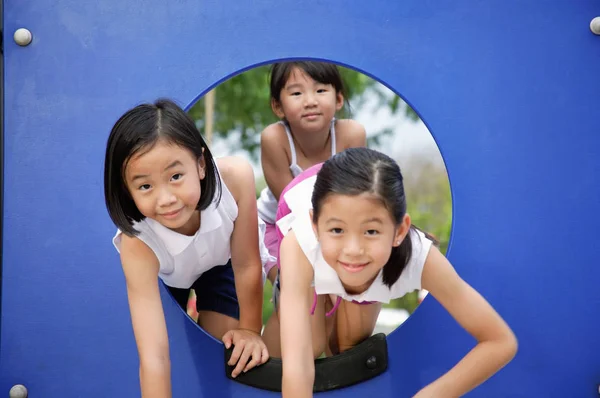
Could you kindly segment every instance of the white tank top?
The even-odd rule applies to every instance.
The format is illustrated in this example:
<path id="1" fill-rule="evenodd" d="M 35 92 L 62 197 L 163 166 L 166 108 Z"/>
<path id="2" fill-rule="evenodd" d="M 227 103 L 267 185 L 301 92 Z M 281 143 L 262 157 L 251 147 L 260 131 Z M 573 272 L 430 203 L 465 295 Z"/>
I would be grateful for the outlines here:
<path id="1" fill-rule="evenodd" d="M 421 278 L 423 267 L 432 244 L 421 231 L 411 229 L 409 237 L 412 241 L 412 251 L 410 259 L 397 281 L 390 288 L 383 283 L 383 270 L 379 272 L 375 280 L 366 291 L 358 295 L 353 295 L 346 292 L 335 270 L 324 260 L 320 246 L 312 227 L 309 211 L 312 207 L 311 198 L 316 175 L 306 179 L 287 191 L 283 198 L 292 212 L 277 221 L 277 226 L 284 236 L 292 229 L 300 246 L 314 270 L 314 276 L 313 285 L 317 295 L 332 294 L 337 295 L 344 300 L 361 302 L 372 301 L 387 303 L 393 299 L 401 297 L 410 292 L 421 289 Z"/>
<path id="2" fill-rule="evenodd" d="M 261 191 L 261 195 L 257 201 L 257 209 L 260 218 L 266 222 L 271 224 L 275 223 L 278 202 L 268 186 Z M 289 168 L 294 178 L 304 170 L 297 164 L 297 157 L 292 135 L 288 125 L 283 121 L 278 122 L 283 125 L 289 142 L 291 153 L 291 163 Z M 336 146 L 335 117 L 331 123 L 330 129 L 331 145 L 331 156 L 335 155 L 336 151 Z"/>
<path id="3" fill-rule="evenodd" d="M 201 211 L 201 224 L 199 229 L 192 237 L 178 233 L 162 225 L 154 219 L 146 218 L 139 222 L 134 223 L 133 227 L 140 232 L 137 237 L 152 249 L 159 261 L 160 266 L 159 276 L 166 285 L 177 288 L 190 288 L 195 281 L 205 272 L 214 267 L 226 264 L 231 257 L 230 241 L 235 221 L 238 215 L 238 209 L 235 199 L 221 178 L 222 195 L 218 207 L 215 200 L 205 210 Z M 264 243 L 265 224 L 259 218 L 259 240 L 261 260 L 263 264 L 264 275 L 264 264 L 270 257 Z M 113 239 L 114 246 L 119 252 L 122 232 L 119 229 Z"/>

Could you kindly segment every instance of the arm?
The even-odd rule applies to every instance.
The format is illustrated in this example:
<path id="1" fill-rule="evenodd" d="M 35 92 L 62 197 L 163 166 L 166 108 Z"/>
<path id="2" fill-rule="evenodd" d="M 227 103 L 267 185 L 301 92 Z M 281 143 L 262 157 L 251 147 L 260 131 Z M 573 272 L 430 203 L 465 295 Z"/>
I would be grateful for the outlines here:
<path id="1" fill-rule="evenodd" d="M 280 270 L 281 286 L 279 314 L 283 370 L 282 381 L 282 395 L 286 398 L 312 397 L 315 374 L 312 338 L 311 331 L 310 304 L 313 298 L 310 287 L 313 275 L 312 268 L 298 243 L 292 230 L 282 240 L 280 251 L 281 266 Z"/>
<path id="2" fill-rule="evenodd" d="M 247 161 L 240 158 L 229 158 L 230 166 L 223 175 L 225 182 L 236 199 L 238 210 L 238 216 L 235 222 L 231 238 L 231 259 L 235 277 L 235 285 L 240 307 L 240 328 L 250 330 L 260 335 L 262 325 L 262 306 L 263 300 L 262 265 L 260 257 L 258 235 L 258 220 L 255 195 L 255 187 L 253 169 Z"/>
<path id="3" fill-rule="evenodd" d="M 128 237 L 124 235 L 122 239 L 121 252 L 121 259 L 127 285 L 127 291 L 131 317 L 140 363 L 140 382 L 141 390 L 143 398 L 160 397 L 171 397 L 170 363 L 168 338 L 158 283 L 158 277 L 159 263 L 152 250 L 137 238 Z"/>
<path id="4" fill-rule="evenodd" d="M 294 179 L 289 169 L 289 161 L 284 148 L 280 141 L 281 137 L 286 137 L 280 130 L 283 128 L 280 125 L 276 124 L 268 127 L 261 133 L 261 163 L 263 172 L 267 185 L 277 200 L 285 187 Z"/>
<path id="5" fill-rule="evenodd" d="M 342 141 L 342 150 L 355 147 L 367 147 L 366 136 L 366 132 L 364 126 L 360 123 L 356 121 L 347 119 L 337 121 L 337 129 L 338 135 Z"/>
<path id="6" fill-rule="evenodd" d="M 223 336 L 223 341 L 227 348 L 235 344 L 229 363 L 231 366 L 238 363 L 232 373 L 233 377 L 267 361 L 269 356 L 268 351 L 261 337 L 263 293 L 262 265 L 259 251 L 258 222 L 255 193 L 255 187 L 253 170 L 249 162 L 241 158 L 232 157 L 225 160 L 227 166 L 221 167 L 224 182 L 230 190 L 238 206 L 238 214 L 231 237 L 231 261 L 234 272 L 235 284 L 240 310 L 240 317 L 238 329 L 229 331 Z"/>
<path id="7" fill-rule="evenodd" d="M 475 290 L 460 278 L 446 258 L 441 254 L 437 248 L 432 247 L 425 264 L 422 276 L 422 287 L 427 290 L 441 303 L 460 325 L 476 339 L 478 343 L 463 359 L 445 374 L 418 393 L 415 397 L 460 397 L 475 388 L 493 375 L 510 361 L 515 356 L 517 349 L 517 340 L 510 328 L 484 298 Z"/>

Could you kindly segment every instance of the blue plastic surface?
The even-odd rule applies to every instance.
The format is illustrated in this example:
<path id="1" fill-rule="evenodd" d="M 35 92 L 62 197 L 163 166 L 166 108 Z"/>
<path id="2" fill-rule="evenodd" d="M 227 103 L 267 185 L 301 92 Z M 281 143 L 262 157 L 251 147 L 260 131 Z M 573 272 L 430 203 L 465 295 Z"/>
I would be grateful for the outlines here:
<path id="1" fill-rule="evenodd" d="M 35 0 L 4 2 L 5 116 L 3 241 L 0 349 L 0 395 L 5 396 L 13 384 L 26 384 L 31 397 L 139 397 L 138 363 L 119 260 L 110 242 L 115 230 L 104 208 L 102 183 L 104 149 L 110 128 L 120 114 L 137 103 L 168 95 L 186 106 L 211 87 L 239 71 L 263 63 L 294 56 L 330 60 L 353 67 L 379 79 L 408 101 L 428 125 L 446 161 L 453 194 L 453 226 L 449 257 L 462 276 L 493 304 L 518 334 L 521 349 L 512 363 L 469 396 L 478 397 L 595 397 L 600 379 L 600 276 L 598 240 L 600 181 L 600 38 L 590 33 L 589 21 L 600 14 L 600 0 L 517 1 L 331 0 L 116 1 Z M 381 377 L 349 389 L 320 394 L 324 397 L 407 397 L 448 370 L 475 342 L 429 297 L 403 326 L 389 336 L 390 370 Z M 222 346 L 193 325 L 170 299 L 164 301 L 171 342 L 174 397 L 247 397 L 278 396 L 226 380 Z M 16 46 L 11 35 L 20 26 L 33 32 L 33 42 L 27 47 Z"/>

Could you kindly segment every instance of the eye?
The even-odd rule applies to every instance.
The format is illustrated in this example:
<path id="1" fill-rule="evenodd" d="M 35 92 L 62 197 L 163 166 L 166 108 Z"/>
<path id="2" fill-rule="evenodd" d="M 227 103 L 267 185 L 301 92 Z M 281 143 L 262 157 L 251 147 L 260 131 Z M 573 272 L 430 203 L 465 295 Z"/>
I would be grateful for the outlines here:
<path id="1" fill-rule="evenodd" d="M 144 184 L 138 187 L 139 190 L 144 191 L 149 190 L 151 188 L 150 184 Z"/>
<path id="2" fill-rule="evenodd" d="M 299 92 L 294 92 L 290 95 L 294 96 L 298 96 L 302 94 Z"/>
<path id="3" fill-rule="evenodd" d="M 374 229 L 370 229 L 366 231 L 366 234 L 369 236 L 375 236 L 379 234 L 379 231 Z"/>
<path id="4" fill-rule="evenodd" d="M 343 230 L 340 228 L 332 228 L 328 231 L 334 234 L 339 234 L 343 233 Z"/>
<path id="5" fill-rule="evenodd" d="M 174 174 L 171 178 L 171 180 L 176 181 L 182 178 L 183 176 L 183 174 L 179 173 Z"/>
<path id="6" fill-rule="evenodd" d="M 318 88 L 317 93 L 324 93 L 328 91 L 327 89 L 319 89 Z"/>

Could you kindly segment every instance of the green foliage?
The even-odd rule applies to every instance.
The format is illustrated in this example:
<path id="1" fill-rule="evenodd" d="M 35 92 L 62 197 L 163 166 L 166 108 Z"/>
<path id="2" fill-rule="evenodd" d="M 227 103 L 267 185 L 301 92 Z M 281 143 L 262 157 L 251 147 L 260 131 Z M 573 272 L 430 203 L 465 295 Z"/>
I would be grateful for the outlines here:
<path id="1" fill-rule="evenodd" d="M 236 145 L 232 150 L 244 149 L 254 161 L 258 158 L 260 139 L 260 132 L 268 125 L 278 120 L 271 110 L 269 88 L 269 65 L 265 65 L 241 73 L 224 82 L 215 88 L 214 134 L 216 139 L 226 137 L 232 134 L 237 134 Z M 380 106 L 388 106 L 392 113 L 403 112 L 412 120 L 418 120 L 417 114 L 398 97 L 386 95 L 389 91 L 377 82 L 369 77 L 351 69 L 339 67 L 346 89 L 347 100 L 350 105 L 343 108 L 338 117 L 345 118 L 352 116 L 352 109 L 359 109 L 364 103 L 364 93 L 368 91 L 376 94 Z M 202 98 L 190 108 L 189 113 L 196 122 L 200 130 L 204 132 L 204 98 Z M 391 129 L 385 129 L 370 136 L 368 140 L 368 144 L 377 144 L 382 136 L 391 134 Z"/>

